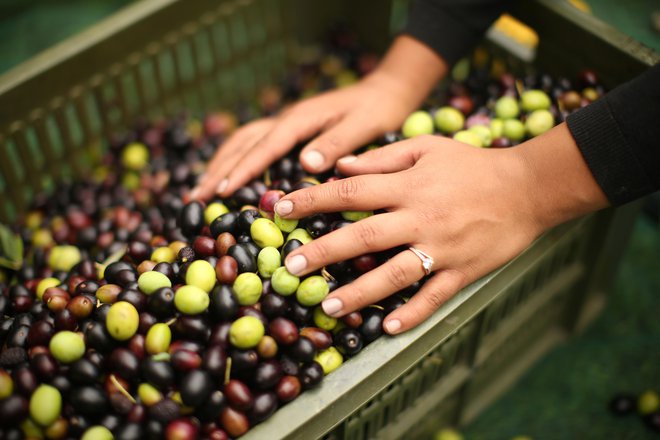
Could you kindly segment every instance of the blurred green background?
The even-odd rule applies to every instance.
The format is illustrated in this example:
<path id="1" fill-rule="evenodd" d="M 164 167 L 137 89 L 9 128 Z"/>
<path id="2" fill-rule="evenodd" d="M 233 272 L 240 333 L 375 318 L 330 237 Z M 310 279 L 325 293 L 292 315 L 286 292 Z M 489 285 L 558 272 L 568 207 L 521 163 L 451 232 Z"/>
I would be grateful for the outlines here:
<path id="1" fill-rule="evenodd" d="M 585 333 L 556 348 L 542 359 L 507 393 L 462 431 L 466 439 L 510 439 L 517 435 L 527 435 L 534 439 L 635 439 L 656 438 L 635 415 L 619 419 L 608 414 L 607 404 L 612 395 L 621 391 L 639 393 L 647 389 L 660 390 L 660 230 L 657 211 L 653 212 L 653 204 L 648 202 L 646 213 L 639 217 L 612 291 L 612 295 L 604 311 Z M 93 24 L 131 2 L 127 0 L 82 0 L 36 1 L 0 0 L 0 74 L 37 53 Z M 648 0 L 590 0 L 585 2 L 594 14 L 646 45 L 660 52 L 660 35 L 651 27 L 651 12 L 660 9 L 660 2 Z"/>

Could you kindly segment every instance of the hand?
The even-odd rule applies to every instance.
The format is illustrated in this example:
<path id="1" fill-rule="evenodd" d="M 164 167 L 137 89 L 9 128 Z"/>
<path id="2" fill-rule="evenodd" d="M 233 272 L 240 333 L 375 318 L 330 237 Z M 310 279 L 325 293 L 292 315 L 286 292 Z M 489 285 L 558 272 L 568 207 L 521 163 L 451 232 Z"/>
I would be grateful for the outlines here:
<path id="1" fill-rule="evenodd" d="M 335 212 L 347 210 L 385 210 L 385 213 L 374 215 L 321 237 L 291 253 L 284 264 L 291 273 L 303 275 L 335 262 L 400 246 L 414 246 L 434 258 L 433 274 L 416 294 L 404 305 L 385 318 L 384 330 L 394 335 L 418 325 L 459 290 L 507 262 L 522 251 L 546 229 L 558 223 L 606 205 L 606 201 L 563 125 L 550 131 L 544 140 L 531 140 L 528 145 L 509 149 L 478 149 L 443 137 L 423 136 L 367 152 L 359 157 L 351 156 L 339 160 L 337 166 L 348 178 L 293 192 L 278 202 L 275 210 L 284 218 L 301 218 L 316 212 Z M 325 313 L 338 317 L 374 303 L 414 283 L 425 275 L 420 259 L 411 250 L 405 250 L 375 269 L 331 293 L 322 304 Z"/>
<path id="2" fill-rule="evenodd" d="M 337 159 L 368 143 L 387 131 L 398 129 L 408 114 L 414 110 L 446 70 L 445 63 L 427 47 L 409 37 L 398 38 L 379 67 L 370 75 L 355 85 L 327 93 L 299 102 L 275 117 L 255 121 L 241 128 L 219 149 L 209 164 L 207 171 L 190 195 L 194 199 L 206 199 L 215 194 L 227 196 L 260 174 L 272 163 L 287 153 L 298 143 L 313 138 L 301 152 L 300 160 L 304 168 L 311 173 L 323 172 L 333 167 Z"/>

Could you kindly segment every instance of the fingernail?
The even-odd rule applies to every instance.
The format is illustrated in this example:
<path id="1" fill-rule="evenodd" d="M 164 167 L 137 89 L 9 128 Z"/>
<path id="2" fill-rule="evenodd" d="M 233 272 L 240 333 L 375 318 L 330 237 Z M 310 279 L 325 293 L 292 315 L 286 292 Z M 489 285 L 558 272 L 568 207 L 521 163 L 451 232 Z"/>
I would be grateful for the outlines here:
<path id="1" fill-rule="evenodd" d="M 191 199 L 196 199 L 200 192 L 200 190 L 199 188 L 195 188 L 190 192 L 189 197 Z"/>
<path id="2" fill-rule="evenodd" d="M 306 258 L 302 255 L 296 255 L 286 259 L 285 264 L 286 268 L 292 275 L 297 275 L 302 272 L 305 268 L 307 263 Z"/>
<path id="3" fill-rule="evenodd" d="M 341 311 L 343 307 L 342 301 L 336 298 L 330 298 L 323 301 L 321 305 L 323 310 L 326 314 L 331 316 Z"/>
<path id="4" fill-rule="evenodd" d="M 356 159 L 357 161 L 357 156 L 353 155 L 348 155 L 338 159 L 338 163 L 343 164 L 348 164 L 354 162 Z"/>
<path id="5" fill-rule="evenodd" d="M 398 319 L 393 319 L 386 322 L 385 322 L 384 326 L 387 333 L 392 334 L 397 334 L 401 327 L 401 323 Z"/>
<path id="6" fill-rule="evenodd" d="M 293 209 L 293 204 L 291 201 L 287 200 L 282 200 L 276 203 L 274 208 L 276 213 L 281 216 L 285 216 L 291 213 Z"/>
<path id="7" fill-rule="evenodd" d="M 318 169 L 323 165 L 324 161 L 324 157 L 319 151 L 313 150 L 312 151 L 306 152 L 303 156 L 303 160 L 310 168 L 314 169 Z"/>
<path id="8" fill-rule="evenodd" d="M 227 188 L 228 184 L 229 183 L 227 179 L 223 179 L 219 184 L 217 187 L 216 192 L 219 194 L 223 193 L 226 188 Z"/>

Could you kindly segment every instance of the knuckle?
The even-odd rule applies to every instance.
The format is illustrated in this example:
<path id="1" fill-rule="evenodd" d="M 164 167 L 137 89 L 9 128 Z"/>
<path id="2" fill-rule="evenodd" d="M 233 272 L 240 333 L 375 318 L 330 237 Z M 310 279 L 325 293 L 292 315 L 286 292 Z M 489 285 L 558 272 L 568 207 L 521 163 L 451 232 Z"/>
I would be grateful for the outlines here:
<path id="1" fill-rule="evenodd" d="M 441 307 L 449 297 L 449 293 L 441 290 L 434 290 L 436 291 L 429 292 L 423 295 L 422 297 L 425 301 L 426 304 L 431 311 L 435 311 Z"/>
<path id="2" fill-rule="evenodd" d="M 339 180 L 336 186 L 336 194 L 338 201 L 339 201 L 345 204 L 348 204 L 354 201 L 360 190 L 360 180 L 356 178 L 348 178 Z"/>
<path id="3" fill-rule="evenodd" d="M 354 237 L 356 241 L 361 244 L 364 248 L 369 249 L 373 248 L 377 243 L 379 233 L 375 227 L 367 222 L 363 221 L 361 222 L 357 222 L 354 226 Z"/>
<path id="4" fill-rule="evenodd" d="M 396 288 L 397 291 L 402 289 L 408 286 L 409 282 L 408 278 L 407 273 L 402 267 L 396 264 L 392 264 L 388 266 L 386 274 L 388 280 L 391 285 Z"/>
<path id="5" fill-rule="evenodd" d="M 308 258 L 311 260 L 314 265 L 327 263 L 332 253 L 327 242 L 324 240 L 318 239 L 310 243 L 306 246 Z"/>
<path id="6" fill-rule="evenodd" d="M 324 151 L 336 151 L 341 149 L 343 144 L 341 140 L 337 134 L 332 133 L 328 133 L 319 140 L 320 145 L 318 146 Z"/>
<path id="7" fill-rule="evenodd" d="M 350 304 L 349 308 L 358 308 L 363 305 L 367 304 L 367 297 L 363 289 L 361 289 L 358 283 L 354 282 L 345 286 L 345 293 L 342 299 L 346 305 Z"/>

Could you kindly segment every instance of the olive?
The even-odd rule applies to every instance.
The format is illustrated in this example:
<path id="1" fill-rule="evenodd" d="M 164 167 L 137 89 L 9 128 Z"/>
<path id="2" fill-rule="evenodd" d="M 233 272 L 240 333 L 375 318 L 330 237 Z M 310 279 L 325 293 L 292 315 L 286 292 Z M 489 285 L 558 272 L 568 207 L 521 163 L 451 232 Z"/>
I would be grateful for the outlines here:
<path id="1" fill-rule="evenodd" d="M 302 305 L 294 299 L 289 303 L 290 310 L 288 316 L 294 323 L 301 327 L 303 327 L 311 325 L 313 321 L 313 309 Z"/>
<path id="2" fill-rule="evenodd" d="M 262 313 L 269 318 L 273 318 L 286 315 L 289 309 L 289 304 L 287 300 L 283 297 L 279 295 L 274 293 L 270 293 L 262 296 L 260 301 Z"/>
<path id="3" fill-rule="evenodd" d="M 161 273 L 171 280 L 174 280 L 177 274 L 174 269 L 174 268 L 173 264 L 166 262 L 159 262 L 153 267 L 152 271 Z"/>
<path id="4" fill-rule="evenodd" d="M 313 320 L 316 326 L 324 330 L 331 331 L 336 327 L 338 321 L 337 318 L 332 317 L 326 314 L 320 306 L 316 306 L 313 311 Z"/>
<path id="5" fill-rule="evenodd" d="M 308 337 L 301 336 L 289 346 L 287 352 L 293 359 L 303 363 L 312 361 L 317 352 L 317 349 L 314 343 Z"/>
<path id="6" fill-rule="evenodd" d="M 137 280 L 137 272 L 132 268 L 129 270 L 122 270 L 118 272 L 115 276 L 116 282 L 119 285 L 124 288 L 133 288 Z"/>
<path id="7" fill-rule="evenodd" d="M 315 214 L 305 218 L 301 223 L 301 225 L 313 238 L 317 238 L 324 235 L 330 231 L 330 223 L 328 220 L 328 216 L 324 214 Z"/>
<path id="8" fill-rule="evenodd" d="M 38 377 L 44 381 L 48 381 L 58 373 L 59 369 L 58 363 L 50 354 L 46 353 L 40 353 L 34 356 L 33 356 L 30 362 L 32 369 Z"/>
<path id="9" fill-rule="evenodd" d="M 172 336 L 170 328 L 167 324 L 161 323 L 155 323 L 148 331 L 146 335 L 145 346 L 146 352 L 152 355 L 164 352 L 166 352 L 169 348 Z"/>
<path id="10" fill-rule="evenodd" d="M 228 401 L 233 408 L 240 410 L 249 410 L 254 405 L 254 399 L 252 393 L 248 387 L 244 382 L 234 379 L 230 379 L 224 386 L 224 393 Z"/>
<path id="11" fill-rule="evenodd" d="M 28 325 L 15 325 L 13 329 L 9 333 L 6 338 L 5 343 L 7 347 L 27 347 L 27 341 L 30 328 Z"/>
<path id="12" fill-rule="evenodd" d="M 268 335 L 265 335 L 258 344 L 256 349 L 259 356 L 263 359 L 269 359 L 275 357 L 278 351 L 278 347 L 277 343 L 274 338 Z"/>
<path id="13" fill-rule="evenodd" d="M 227 357 L 224 349 L 220 345 L 215 345 L 208 348 L 203 355 L 202 364 L 203 368 L 216 378 L 224 378 L 227 362 Z"/>
<path id="14" fill-rule="evenodd" d="M 233 319 L 238 312 L 240 305 L 231 287 L 224 285 L 219 285 L 210 293 L 210 303 L 208 309 L 211 316 L 218 321 L 227 321 Z"/>
<path id="15" fill-rule="evenodd" d="M 359 331 L 351 328 L 344 328 L 338 332 L 334 337 L 334 342 L 338 350 L 343 354 L 348 356 L 352 356 L 358 353 L 363 348 L 364 342 L 362 335 Z"/>
<path id="16" fill-rule="evenodd" d="M 177 371 L 187 371 L 192 370 L 198 368 L 202 365 L 202 357 L 198 353 L 188 350 L 184 349 L 180 349 L 173 352 L 170 357 L 170 362 L 173 368 Z"/>
<path id="17" fill-rule="evenodd" d="M 213 238 L 206 236 L 199 236 L 195 238 L 192 247 L 196 256 L 199 258 L 207 258 L 215 255 L 215 248 L 216 242 Z M 192 257 L 187 260 L 192 262 Z"/>
<path id="18" fill-rule="evenodd" d="M 109 333 L 114 339 L 122 341 L 130 339 L 138 330 L 139 322 L 139 317 L 138 310 L 130 303 L 126 301 L 118 301 L 111 306 L 106 319 L 106 327 Z M 130 291 L 125 291 L 119 296 L 123 295 Z"/>
<path id="19" fill-rule="evenodd" d="M 322 276 L 316 275 L 308 277 L 301 281 L 296 291 L 296 297 L 299 303 L 304 306 L 313 306 L 321 303 L 322 300 L 326 297 L 329 292 L 329 287 L 327 281 Z"/>
<path id="20" fill-rule="evenodd" d="M 236 244 L 236 240 L 232 234 L 228 232 L 220 234 L 216 239 L 215 245 L 216 255 L 223 256 L 227 254 L 228 249 L 232 246 Z"/>
<path id="21" fill-rule="evenodd" d="M 238 219 L 238 227 L 239 231 L 245 234 L 250 233 L 250 228 L 256 219 L 260 218 L 259 210 L 251 208 L 249 209 L 245 209 L 240 212 Z"/>
<path id="22" fill-rule="evenodd" d="M 273 221 L 278 228 L 283 232 L 289 233 L 296 229 L 298 225 L 299 221 L 296 219 L 284 219 L 280 217 L 277 213 L 274 213 Z"/>
<path id="23" fill-rule="evenodd" d="M 299 336 L 298 328 L 294 322 L 284 317 L 277 317 L 270 322 L 269 327 L 269 333 L 280 345 L 289 345 L 295 342 Z"/>
<path id="24" fill-rule="evenodd" d="M 228 406 L 222 409 L 220 416 L 220 422 L 225 431 L 232 437 L 238 437 L 246 433 L 250 427 L 249 421 L 246 415 L 242 412 Z"/>
<path id="25" fill-rule="evenodd" d="M 139 289 L 145 294 L 150 295 L 161 288 L 172 287 L 171 280 L 164 274 L 160 272 L 156 271 L 149 271 L 140 275 L 137 281 Z"/>
<path id="26" fill-rule="evenodd" d="M 374 340 L 383 334 L 383 328 L 382 326 L 384 318 L 384 314 L 382 310 L 376 307 L 367 307 L 361 311 L 363 322 L 359 329 L 359 331 L 362 335 L 366 344 Z"/>
<path id="27" fill-rule="evenodd" d="M 137 396 L 139 397 L 139 401 L 145 406 L 150 407 L 163 400 L 163 394 L 153 385 L 149 383 L 140 383 L 137 389 Z"/>
<path id="28" fill-rule="evenodd" d="M 263 323 L 258 318 L 251 316 L 243 316 L 232 323 L 229 334 L 230 343 L 237 348 L 244 349 L 255 347 L 264 335 L 265 331 Z"/>
<path id="29" fill-rule="evenodd" d="M 162 287 L 152 292 L 148 298 L 148 310 L 160 319 L 165 319 L 171 317 L 176 311 L 174 303 L 174 299 L 175 295 L 174 290 L 170 287 Z"/>
<path id="30" fill-rule="evenodd" d="M 279 251 L 274 247 L 269 246 L 263 248 L 259 253 L 257 257 L 257 264 L 259 273 L 262 278 L 270 278 L 275 270 L 281 266 L 281 259 Z"/>
<path id="31" fill-rule="evenodd" d="M 118 296 L 122 291 L 121 287 L 115 284 L 106 284 L 99 287 L 95 294 L 96 298 L 103 303 L 111 304 L 116 302 Z"/>
<path id="32" fill-rule="evenodd" d="M 118 273 L 124 270 L 134 271 L 133 267 L 130 263 L 123 261 L 119 261 L 110 264 L 106 267 L 103 273 L 103 278 L 107 283 L 112 284 L 120 284 L 118 278 Z"/>
<path id="33" fill-rule="evenodd" d="M 188 340 L 198 341 L 202 343 L 206 342 L 210 336 L 211 332 L 208 322 L 205 317 L 201 315 L 189 316 L 184 316 L 182 315 L 177 318 L 175 325 L 175 329 L 178 338 L 184 338 Z"/>
<path id="34" fill-rule="evenodd" d="M 238 229 L 238 220 L 239 214 L 235 212 L 229 212 L 220 216 L 214 220 L 210 225 L 210 231 L 213 238 L 217 239 L 220 234 L 227 232 L 234 234 Z"/>
<path id="35" fill-rule="evenodd" d="M 232 373 L 239 373 L 252 372 L 257 365 L 259 360 L 257 352 L 252 349 L 243 350 L 235 349 L 228 354 L 231 359 L 231 369 Z"/>
<path id="36" fill-rule="evenodd" d="M 312 361 L 301 366 L 298 373 L 298 377 L 301 383 L 302 388 L 306 390 L 315 386 L 320 383 L 323 377 L 324 373 L 322 366 L 316 361 Z"/>
<path id="37" fill-rule="evenodd" d="M 196 286 L 206 292 L 211 292 L 216 282 L 216 273 L 214 267 L 208 262 L 204 260 L 196 260 L 190 264 L 186 272 L 185 280 L 187 285 Z"/>
<path id="38" fill-rule="evenodd" d="M 329 347 L 329 348 L 318 353 L 314 360 L 322 366 L 324 374 L 328 374 L 337 369 L 343 362 L 343 358 L 341 353 L 334 347 Z"/>
<path id="39" fill-rule="evenodd" d="M 232 196 L 232 201 L 236 206 L 240 206 L 251 205 L 256 206 L 259 202 L 260 195 L 252 188 L 248 186 L 243 186 L 234 192 Z"/>
<path id="40" fill-rule="evenodd" d="M 300 280 L 297 276 L 290 274 L 284 265 L 274 270 L 271 279 L 271 284 L 274 291 L 281 295 L 288 296 L 296 292 L 300 284 Z"/>
<path id="41" fill-rule="evenodd" d="M 56 312 L 54 321 L 55 329 L 59 331 L 62 330 L 75 331 L 78 326 L 78 321 L 75 316 L 70 310 L 65 308 Z"/>
<path id="42" fill-rule="evenodd" d="M 119 440 L 140 440 L 144 438 L 144 431 L 142 425 L 135 423 L 125 423 L 120 426 L 114 433 L 114 439 Z"/>
<path id="43" fill-rule="evenodd" d="M 260 277 L 254 273 L 247 272 L 239 274 L 232 285 L 232 289 L 240 305 L 251 305 L 256 304 L 261 296 L 263 290 L 263 286 Z"/>
<path id="44" fill-rule="evenodd" d="M 204 209 L 199 202 L 194 201 L 189 203 L 182 208 L 179 217 L 179 225 L 184 235 L 191 237 L 199 233 L 204 225 Z"/>
<path id="45" fill-rule="evenodd" d="M 68 396 L 68 401 L 76 411 L 84 416 L 100 416 L 107 412 L 109 405 L 105 394 L 98 388 L 90 386 L 82 386 L 71 390 Z"/>
<path id="46" fill-rule="evenodd" d="M 106 414 L 100 421 L 100 427 L 105 428 L 107 431 L 104 433 L 108 433 L 112 436 L 111 431 L 116 431 L 123 422 L 122 417 L 118 414 Z M 109 397 L 112 402 L 112 398 L 119 399 L 130 407 L 132 404 L 130 400 L 125 396 L 117 393 Z M 96 435 L 101 433 L 99 430 Z M 89 432 L 89 429 L 86 431 L 84 432 Z M 123 412 L 119 414 L 126 413 Z M 112 439 L 112 437 L 109 438 Z"/>
<path id="47" fill-rule="evenodd" d="M 322 350 L 327 348 L 332 345 L 333 341 L 333 336 L 328 332 L 322 329 L 314 327 L 306 327 L 300 330 L 300 336 L 307 338 L 312 341 L 314 345 L 318 350 Z"/>
<path id="48" fill-rule="evenodd" d="M 211 332 L 211 335 L 208 342 L 209 346 L 212 345 L 219 345 L 226 349 L 229 345 L 229 333 L 231 326 L 232 322 L 223 322 L 214 326 Z"/>
<path id="49" fill-rule="evenodd" d="M 126 288 L 117 296 L 118 302 L 123 302 L 128 303 L 134 307 L 136 311 L 141 312 L 145 310 L 147 306 L 148 302 L 148 296 L 138 290 L 138 286 L 135 286 L 135 288 Z M 116 302 L 113 306 L 117 304 Z"/>
<path id="50" fill-rule="evenodd" d="M 287 235 L 287 241 L 294 240 L 294 239 L 300 241 L 303 245 L 307 244 L 313 240 L 311 236 L 305 229 L 301 228 L 296 228 Z"/>
<path id="51" fill-rule="evenodd" d="M 30 405 L 27 399 L 21 396 L 15 394 L 8 397 L 6 399 L 0 400 L 0 426 L 8 426 L 15 425 L 17 421 L 25 419 L 30 411 Z"/>
<path id="52" fill-rule="evenodd" d="M 257 270 L 256 256 L 252 254 L 252 253 L 246 245 L 245 243 L 239 243 L 232 246 L 228 249 L 227 254 L 236 260 L 238 267 L 238 273 L 251 272 L 256 272 Z"/>
<path id="53" fill-rule="evenodd" d="M 214 381 L 210 373 L 203 370 L 192 370 L 185 375 L 181 380 L 179 390 L 183 404 L 187 406 L 197 407 L 203 403 L 214 390 Z"/>
<path id="54" fill-rule="evenodd" d="M 175 293 L 174 303 L 178 311 L 185 314 L 192 315 L 200 313 L 206 310 L 210 302 L 209 296 L 207 292 L 196 286 L 192 285 L 186 285 L 179 288 Z"/>
<path id="55" fill-rule="evenodd" d="M 80 440 L 113 440 L 114 437 L 110 429 L 106 426 L 93 426 L 85 430 Z M 119 418 L 117 418 L 117 424 L 114 428 L 119 428 Z"/>
<path id="56" fill-rule="evenodd" d="M 52 355 L 59 361 L 63 363 L 71 363 L 81 358 L 85 352 L 85 343 L 81 335 L 68 331 L 60 331 L 53 336 L 49 344 L 49 348 Z"/>
<path id="57" fill-rule="evenodd" d="M 170 421 L 165 429 L 165 438 L 169 440 L 184 439 L 193 439 L 198 438 L 199 432 L 199 428 L 197 424 L 192 422 L 190 419 L 178 419 Z"/>
<path id="58" fill-rule="evenodd" d="M 32 347 L 42 345 L 47 345 L 55 331 L 52 324 L 45 320 L 41 320 L 34 323 L 30 328 L 27 337 L 27 346 Z"/>
<path id="59" fill-rule="evenodd" d="M 253 382 L 257 389 L 264 390 L 270 389 L 278 383 L 283 374 L 282 369 L 278 361 L 272 359 L 270 360 L 266 360 L 258 364 L 256 368 L 255 367 Z"/>
<path id="60" fill-rule="evenodd" d="M 265 420 L 273 414 L 278 409 L 278 399 L 276 394 L 272 392 L 264 392 L 257 394 L 254 398 L 254 405 L 248 415 L 252 423 L 258 423 Z"/>
<path id="61" fill-rule="evenodd" d="M 227 400 L 223 392 L 218 390 L 213 390 L 204 403 L 199 406 L 195 414 L 198 419 L 203 422 L 211 422 L 216 420 L 221 411 L 227 405 Z"/>
<path id="62" fill-rule="evenodd" d="M 142 377 L 143 377 L 151 384 L 161 390 L 167 390 L 173 385 L 175 376 L 174 370 L 172 366 L 169 362 L 155 360 L 152 358 L 148 358 L 143 361 L 141 368 Z"/>
<path id="63" fill-rule="evenodd" d="M 278 383 L 275 389 L 276 394 L 281 403 L 285 403 L 293 400 L 300 394 L 301 390 L 301 385 L 300 381 L 297 376 L 293 375 L 286 375 L 281 378 Z"/>
<path id="64" fill-rule="evenodd" d="M 281 257 L 282 261 L 286 260 L 286 258 L 289 254 L 289 253 L 298 248 L 302 246 L 303 246 L 303 244 L 300 240 L 296 239 L 289 239 L 289 237 L 284 245 L 283 245 L 281 253 Z"/>
<path id="65" fill-rule="evenodd" d="M 140 363 L 138 357 L 131 351 L 123 347 L 119 347 L 112 351 L 109 358 L 109 365 L 114 373 L 127 380 L 135 380 L 139 374 L 140 368 Z"/>
<path id="66" fill-rule="evenodd" d="M 255 243 L 261 248 L 270 247 L 278 248 L 284 244 L 284 238 L 282 232 L 279 228 L 273 221 L 266 218 L 257 218 L 252 224 L 250 228 L 250 234 Z"/>
<path id="67" fill-rule="evenodd" d="M 108 352 L 113 349 L 115 345 L 115 341 L 107 330 L 105 325 L 100 322 L 93 322 L 84 330 L 86 346 L 90 347 L 103 353 Z"/>

